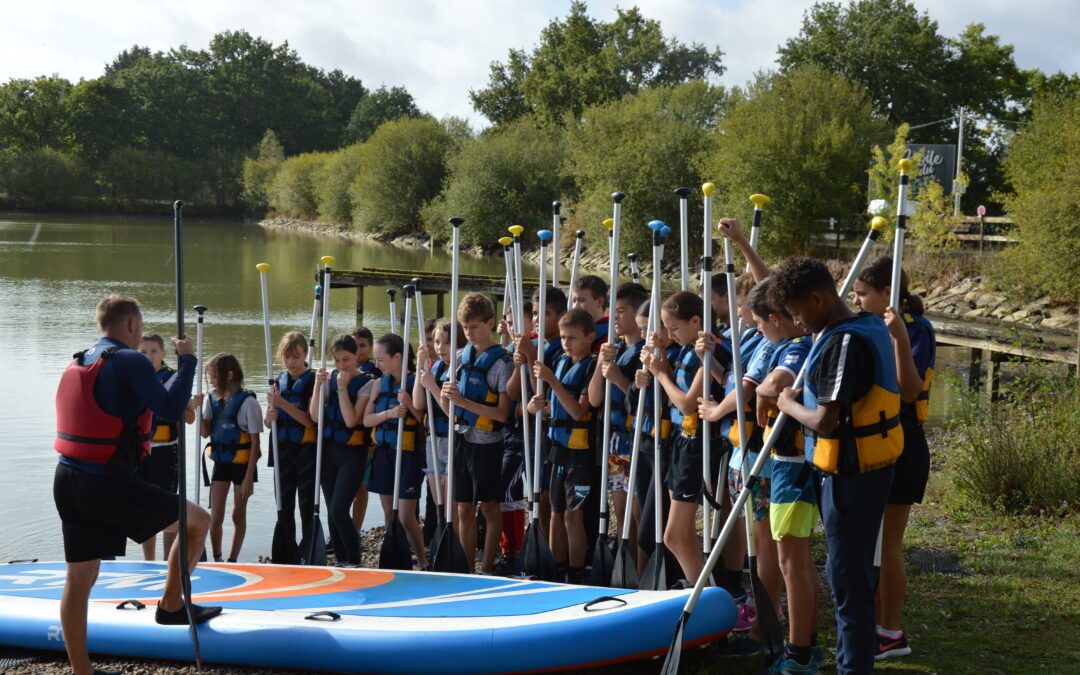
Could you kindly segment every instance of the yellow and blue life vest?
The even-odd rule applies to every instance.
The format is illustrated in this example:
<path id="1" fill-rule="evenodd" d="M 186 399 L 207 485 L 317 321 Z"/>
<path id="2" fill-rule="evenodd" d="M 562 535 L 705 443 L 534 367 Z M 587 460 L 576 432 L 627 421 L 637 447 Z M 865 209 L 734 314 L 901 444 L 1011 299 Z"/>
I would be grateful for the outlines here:
<path id="1" fill-rule="evenodd" d="M 677 387 L 683 392 L 688 392 L 698 371 L 702 364 L 695 351 L 692 343 L 680 348 L 675 360 L 672 364 L 674 371 L 674 380 Z M 699 417 L 695 407 L 695 411 L 687 415 L 682 412 L 680 408 L 673 403 L 668 403 L 669 413 L 672 425 L 680 430 L 686 437 L 694 438 L 698 435 Z"/>
<path id="2" fill-rule="evenodd" d="M 654 409 L 653 396 L 657 386 L 655 380 L 643 391 L 639 390 L 638 396 L 645 395 L 644 413 L 642 423 L 642 433 L 655 439 L 653 417 Z M 662 404 L 661 411 L 661 441 L 668 439 L 671 432 L 670 408 Z M 627 402 L 627 417 L 626 426 L 632 437 L 636 421 L 636 402 Z M 677 358 L 681 348 L 677 345 L 667 347 L 666 356 L 669 362 L 674 362 Z M 659 393 L 663 396 L 662 387 Z"/>
<path id="3" fill-rule="evenodd" d="M 792 419 L 787 419 L 779 432 L 781 434 L 773 446 L 772 453 L 777 456 L 786 457 L 802 456 L 805 444 L 805 439 L 802 426 Z M 812 339 L 808 334 L 785 341 L 775 350 L 768 365 L 768 369 L 770 373 L 783 364 L 785 357 L 797 350 L 804 350 L 808 352 L 811 345 Z M 779 410 L 775 404 L 770 404 L 766 412 L 767 422 L 763 434 L 763 438 L 768 438 L 771 434 L 779 415 Z"/>
<path id="4" fill-rule="evenodd" d="M 750 328 L 743 331 L 740 340 L 740 353 L 741 371 L 745 375 L 757 349 L 764 345 L 763 335 L 755 328 Z M 748 442 L 747 447 L 752 450 L 760 449 L 762 442 L 762 430 L 756 425 L 756 397 L 750 395 L 744 402 L 744 426 L 747 434 Z M 737 413 L 733 412 L 721 419 L 720 426 L 720 434 L 729 440 L 734 448 L 741 448 L 741 439 L 737 423 Z M 734 367 L 726 372 L 723 393 L 725 397 L 731 394 L 735 386 Z M 730 340 L 731 332 L 729 328 L 724 334 Z M 731 351 L 730 342 L 727 348 Z"/>
<path id="5" fill-rule="evenodd" d="M 166 445 L 177 442 L 178 437 L 178 427 L 176 422 L 170 422 L 160 419 L 155 415 L 153 421 L 153 435 L 150 440 L 152 445 Z M 164 387 L 169 388 L 176 375 L 176 370 L 164 365 L 161 369 L 156 372 L 158 379 Z"/>
<path id="6" fill-rule="evenodd" d="M 239 464 L 245 464 L 249 461 L 252 444 L 251 435 L 238 426 L 238 416 L 248 397 L 255 396 L 250 390 L 242 389 L 229 399 L 219 399 L 215 392 L 210 392 L 209 399 L 213 416 L 211 426 L 210 444 L 208 450 L 208 457 L 216 462 Z"/>
<path id="7" fill-rule="evenodd" d="M 499 394 L 490 388 L 487 379 L 488 372 L 494 365 L 508 356 L 506 349 L 496 343 L 478 355 L 472 344 L 468 344 L 462 351 L 457 379 L 458 389 L 465 398 L 471 401 L 489 406 L 498 406 Z M 503 428 L 505 424 L 458 407 L 455 410 L 458 423 L 483 431 L 495 431 Z"/>
<path id="8" fill-rule="evenodd" d="M 302 410 L 307 410 L 315 375 L 313 370 L 309 369 L 295 379 L 286 371 L 282 371 L 277 380 L 280 397 L 292 405 Z M 297 444 L 308 444 L 315 443 L 317 432 L 315 425 L 307 426 L 300 423 L 282 409 L 278 407 L 277 432 L 277 438 L 279 442 L 287 442 Z"/>
<path id="9" fill-rule="evenodd" d="M 627 409 L 627 397 L 625 392 L 617 386 L 611 386 L 611 429 L 624 438 L 633 431 L 629 421 L 631 416 Z M 620 372 L 632 382 L 634 377 L 634 372 L 640 365 L 640 353 L 646 341 L 642 340 L 637 343 L 629 346 L 623 345 L 622 349 L 615 360 L 615 365 L 619 368 Z"/>
<path id="10" fill-rule="evenodd" d="M 323 434 L 324 439 L 343 445 L 354 446 L 365 446 L 368 442 L 366 428 L 359 424 L 354 427 L 347 427 L 340 405 L 338 382 L 338 371 L 335 370 L 330 376 L 328 383 L 327 396 L 325 403 Z M 360 391 L 372 377 L 361 371 L 350 379 L 347 389 L 350 402 L 355 405 Z"/>
<path id="11" fill-rule="evenodd" d="M 435 435 L 440 438 L 447 438 L 449 429 L 449 421 L 448 417 L 439 404 L 435 397 L 432 397 L 432 410 L 428 410 L 428 414 L 434 416 L 434 421 Z M 440 359 L 435 361 L 431 368 L 431 371 L 441 389 L 442 384 L 449 381 L 449 366 Z"/>
<path id="12" fill-rule="evenodd" d="M 923 376 L 923 387 L 914 403 L 901 405 L 902 416 L 909 419 L 913 417 L 918 424 L 924 424 L 929 417 L 929 395 L 933 380 L 936 357 L 936 333 L 931 322 L 922 315 L 913 315 L 906 312 L 903 317 L 910 336 L 915 330 L 925 330 L 929 335 L 929 341 L 931 350 L 928 365 Z"/>
<path id="13" fill-rule="evenodd" d="M 900 398 L 891 337 L 883 321 L 874 315 L 864 313 L 852 318 L 839 322 L 823 330 L 814 343 L 806 362 L 806 380 L 803 392 L 803 405 L 811 410 L 818 408 L 818 394 L 813 385 L 825 346 L 835 334 L 866 341 L 873 359 L 873 384 L 864 396 L 842 412 L 839 426 L 830 434 L 820 434 L 804 428 L 804 449 L 807 460 L 823 472 L 847 474 L 865 473 L 892 465 L 902 453 L 904 436 L 900 421 Z"/>
<path id="14" fill-rule="evenodd" d="M 399 405 L 398 398 L 401 382 L 395 384 L 391 375 L 385 373 L 380 381 L 378 393 L 376 397 L 374 406 L 377 413 L 389 411 Z M 396 416 L 391 416 L 374 428 L 374 439 L 376 444 L 396 449 L 399 420 Z M 405 418 L 402 446 L 403 451 L 413 451 L 417 446 L 417 436 L 421 429 L 419 421 L 409 413 Z M 415 374 L 409 373 L 406 379 L 406 391 L 411 391 L 415 380 Z"/>
<path id="15" fill-rule="evenodd" d="M 589 450 L 595 448 L 591 436 L 594 429 L 593 414 L 591 409 L 581 418 L 573 418 L 552 390 L 549 394 L 550 400 L 550 412 L 548 428 L 548 437 L 554 444 L 570 450 Z M 592 376 L 596 361 L 595 356 L 590 356 L 573 363 L 569 356 L 565 354 L 560 358 L 554 372 L 556 378 L 574 399 L 579 399 L 585 391 Z"/>

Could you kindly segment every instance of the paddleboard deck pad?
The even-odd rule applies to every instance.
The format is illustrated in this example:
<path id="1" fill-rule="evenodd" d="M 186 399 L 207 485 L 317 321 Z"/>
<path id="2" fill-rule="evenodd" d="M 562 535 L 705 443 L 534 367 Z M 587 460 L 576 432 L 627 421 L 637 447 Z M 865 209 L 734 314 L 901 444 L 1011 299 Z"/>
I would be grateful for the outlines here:
<path id="1" fill-rule="evenodd" d="M 625 662 L 664 653 L 690 591 L 647 592 L 559 584 L 488 576 L 276 565 L 202 563 L 191 576 L 195 603 L 223 606 L 223 614 L 198 627 L 204 662 L 308 670 L 371 673 L 517 673 L 577 669 Z M 160 626 L 153 619 L 166 577 L 165 563 L 104 561 L 89 604 L 88 642 L 91 653 L 183 661 L 193 660 L 187 626 Z M 67 567 L 59 561 L 0 565 L 0 644 L 37 649 L 64 650 L 58 610 Z M 725 590 L 706 587 L 684 632 L 684 646 L 695 646 L 724 637 L 735 623 L 735 604 Z"/>

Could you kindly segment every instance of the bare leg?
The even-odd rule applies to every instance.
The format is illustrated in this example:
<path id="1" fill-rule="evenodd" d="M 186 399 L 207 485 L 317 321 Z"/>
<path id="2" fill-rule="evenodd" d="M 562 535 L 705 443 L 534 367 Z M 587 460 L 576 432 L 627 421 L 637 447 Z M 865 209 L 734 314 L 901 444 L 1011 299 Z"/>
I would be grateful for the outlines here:
<path id="1" fill-rule="evenodd" d="M 674 554 L 682 570 L 685 579 L 693 583 L 698 579 L 704 567 L 701 543 L 697 536 L 695 522 L 697 503 L 679 501 L 672 499 L 668 521 L 663 537 L 665 546 Z"/>
<path id="2" fill-rule="evenodd" d="M 368 502 L 369 494 L 367 485 L 363 483 L 358 490 L 353 500 L 353 520 L 354 526 L 358 529 L 362 529 Z"/>
<path id="3" fill-rule="evenodd" d="M 168 553 L 171 549 L 177 537 L 177 529 L 176 525 L 171 525 L 163 531 L 163 558 L 167 558 Z"/>
<path id="4" fill-rule="evenodd" d="M 205 542 L 211 519 L 210 514 L 194 503 L 187 501 L 187 544 L 188 566 L 189 573 L 193 573 L 205 548 Z M 182 606 L 181 583 L 179 569 L 179 540 L 169 551 L 167 577 L 160 605 L 165 611 L 176 611 Z"/>
<path id="5" fill-rule="evenodd" d="M 142 552 L 143 550 L 144 560 L 149 561 L 154 561 L 156 554 L 156 543 L 157 535 L 155 535 L 141 544 Z M 166 553 L 168 550 L 168 546 L 166 543 L 164 550 Z"/>
<path id="6" fill-rule="evenodd" d="M 568 553 L 568 563 L 570 567 L 583 567 L 586 562 L 586 555 L 587 538 L 584 526 L 584 512 L 580 510 L 568 510 L 562 514 L 566 537 Z"/>
<path id="7" fill-rule="evenodd" d="M 92 587 L 96 581 L 100 565 L 100 560 L 89 561 L 67 564 L 67 574 L 60 605 L 60 615 L 63 638 L 69 659 L 75 675 L 91 675 L 93 671 L 87 648 L 87 623 L 88 601 Z"/>
<path id="8" fill-rule="evenodd" d="M 568 558 L 568 547 L 567 534 L 565 526 L 564 514 L 552 511 L 548 528 L 549 546 L 553 554 L 556 564 L 567 564 Z"/>
<path id="9" fill-rule="evenodd" d="M 783 580 L 779 566 L 776 542 L 771 535 L 771 529 L 769 517 L 763 520 L 754 522 L 755 550 L 758 575 L 773 604 L 774 612 L 780 613 L 780 593 Z M 763 611 L 759 605 L 757 609 L 759 614 Z"/>
<path id="10" fill-rule="evenodd" d="M 229 488 L 231 483 L 227 481 L 213 481 L 211 485 L 211 520 L 209 532 L 213 557 L 216 560 L 222 557 L 222 529 Z"/>
<path id="11" fill-rule="evenodd" d="M 811 556 L 810 539 L 791 536 L 786 536 L 777 543 L 780 565 L 786 587 L 788 601 L 789 641 L 793 646 L 810 647 L 811 636 L 815 629 L 817 616 L 817 577 Z"/>
<path id="12" fill-rule="evenodd" d="M 240 486 L 234 486 L 234 504 L 232 514 L 233 529 L 232 543 L 229 558 L 231 560 L 238 560 L 240 551 L 246 535 L 246 516 L 247 498 L 242 495 Z"/>
<path id="13" fill-rule="evenodd" d="M 905 562 L 903 556 L 903 538 L 908 522 L 911 509 L 910 505 L 890 505 L 886 506 L 884 517 L 884 527 L 880 576 L 877 593 L 877 615 L 878 623 L 882 628 L 895 631 L 900 630 L 902 610 L 906 593 L 907 585 Z"/>
<path id="14" fill-rule="evenodd" d="M 418 563 L 421 568 L 427 565 L 427 557 L 423 537 L 423 531 L 418 521 L 417 514 L 418 501 L 414 499 L 399 499 L 399 520 L 405 529 L 407 537 L 413 550 L 417 557 Z"/>
<path id="15" fill-rule="evenodd" d="M 539 499 L 540 507 L 540 513 L 539 522 L 541 530 L 545 537 L 549 536 L 549 524 L 552 518 L 552 514 L 550 496 L 548 492 L 542 492 Z"/>
<path id="16" fill-rule="evenodd" d="M 392 519 L 392 512 L 393 500 L 392 495 L 380 495 L 379 496 L 382 509 L 384 516 L 384 524 L 387 528 L 391 525 Z"/>
<path id="17" fill-rule="evenodd" d="M 468 566 L 470 570 L 474 569 L 475 563 L 477 535 L 476 508 L 472 502 L 456 502 L 457 512 L 457 526 L 459 539 L 466 557 Z"/>
<path id="18" fill-rule="evenodd" d="M 486 522 L 484 551 L 481 566 L 481 570 L 489 573 L 493 570 L 496 554 L 499 549 L 500 537 L 502 533 L 502 515 L 500 506 L 498 502 L 493 501 L 489 502 L 481 502 L 480 507 Z"/>

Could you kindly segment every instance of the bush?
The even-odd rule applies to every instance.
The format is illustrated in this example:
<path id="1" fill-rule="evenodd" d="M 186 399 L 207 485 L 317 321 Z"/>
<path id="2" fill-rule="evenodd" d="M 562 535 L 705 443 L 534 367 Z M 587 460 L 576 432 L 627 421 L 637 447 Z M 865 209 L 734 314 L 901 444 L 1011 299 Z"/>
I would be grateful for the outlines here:
<path id="1" fill-rule="evenodd" d="M 92 190 L 92 181 L 81 161 L 71 155 L 46 147 L 25 152 L 5 162 L 3 174 L 0 179 L 9 199 L 35 206 L 64 206 L 73 198 L 90 194 Z"/>
<path id="2" fill-rule="evenodd" d="M 315 189 L 315 177 L 327 159 L 327 153 L 306 153 L 284 160 L 275 174 L 267 190 L 268 204 L 274 210 L 297 218 L 314 219 L 318 214 L 317 199 Z"/>
<path id="3" fill-rule="evenodd" d="M 351 186 L 349 195 L 353 205 L 353 226 L 358 230 L 386 235 L 409 234 L 422 232 L 420 210 L 441 191 L 446 175 L 446 158 L 455 143 L 442 124 L 434 119 L 426 118 L 403 118 L 385 123 L 358 150 L 359 171 Z"/>
<path id="4" fill-rule="evenodd" d="M 463 144 L 460 151 L 449 159 L 447 184 L 444 192 L 423 211 L 424 221 L 429 232 L 440 238 L 448 236 L 447 218 L 454 216 L 466 218 L 461 233 L 463 245 L 493 246 L 499 237 L 506 236 L 508 225 L 521 224 L 530 232 L 550 227 L 550 203 L 562 194 L 566 181 L 561 172 L 564 150 L 561 133 L 553 128 L 539 129 L 530 118 L 522 118 L 498 130 L 491 130 Z"/>
<path id="5" fill-rule="evenodd" d="M 250 209 L 266 209 L 269 205 L 267 192 L 274 177 L 284 160 L 284 151 L 276 135 L 272 130 L 268 129 L 256 149 L 256 157 L 244 157 L 242 172 L 242 199 Z"/>
<path id="6" fill-rule="evenodd" d="M 951 464 L 954 483 L 964 496 L 976 503 L 1009 513 L 1022 514 L 1056 513 L 1065 510 L 1075 510 L 1080 502 L 1080 417 L 1075 412 L 1080 409 L 1080 380 L 1051 374 L 1044 366 L 1027 372 L 1010 386 L 1019 394 L 996 403 L 989 409 L 980 408 L 969 396 L 961 401 L 956 418 L 949 426 L 955 445 Z"/>
<path id="7" fill-rule="evenodd" d="M 360 170 L 361 144 L 354 144 L 329 154 L 321 168 L 314 174 L 315 193 L 319 218 L 324 221 L 345 225 L 350 223 L 354 206 L 350 194 L 350 189 Z"/>
<path id="8" fill-rule="evenodd" d="M 184 197 L 191 200 L 201 188 L 200 168 L 193 163 L 156 151 L 133 148 L 120 148 L 110 153 L 102 164 L 100 178 L 112 197 L 124 200 L 168 200 Z"/>

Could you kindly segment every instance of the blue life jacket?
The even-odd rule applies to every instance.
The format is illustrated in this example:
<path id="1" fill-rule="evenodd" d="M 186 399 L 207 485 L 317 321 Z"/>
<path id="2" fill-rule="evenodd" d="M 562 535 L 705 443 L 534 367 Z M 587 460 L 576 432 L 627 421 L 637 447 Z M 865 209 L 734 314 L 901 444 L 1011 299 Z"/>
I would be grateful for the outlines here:
<path id="1" fill-rule="evenodd" d="M 466 399 L 489 406 L 498 406 L 499 395 L 488 386 L 487 377 L 489 370 L 498 362 L 508 357 L 508 352 L 500 344 L 495 344 L 478 355 L 472 344 L 469 344 L 462 350 L 457 377 L 458 389 Z M 459 423 L 483 431 L 493 431 L 502 429 L 505 424 L 456 406 L 455 411 Z"/>
<path id="2" fill-rule="evenodd" d="M 741 371 L 745 375 L 757 349 L 764 344 L 763 335 L 755 328 L 749 328 L 743 331 L 740 341 L 740 359 Z M 747 434 L 749 449 L 756 450 L 762 446 L 762 430 L 756 425 L 756 397 L 750 396 L 744 402 L 744 423 Z M 721 436 L 727 438 L 735 449 L 740 448 L 741 440 L 738 427 L 735 423 L 737 418 L 737 412 L 732 412 L 720 420 L 720 430 Z M 730 367 L 726 373 L 722 397 L 726 397 L 734 391 L 735 383 L 735 375 L 734 368 Z M 730 330 L 727 336 L 730 340 Z"/>
<path id="3" fill-rule="evenodd" d="M 213 418 L 211 424 L 210 446 L 208 452 L 209 458 L 216 462 L 239 464 L 245 464 L 249 461 L 252 444 L 251 434 L 239 428 L 237 419 L 241 409 L 247 398 L 254 395 L 250 390 L 242 389 L 230 399 L 219 399 L 215 392 L 210 392 L 209 397 Z"/>
<path id="4" fill-rule="evenodd" d="M 359 423 L 354 427 L 347 427 L 341 410 L 338 383 L 338 370 L 331 373 L 329 380 L 325 404 L 323 434 L 323 438 L 342 445 L 355 446 L 366 446 L 368 441 L 365 427 Z M 347 390 L 350 402 L 355 405 L 360 391 L 371 378 L 362 371 L 350 379 Z"/>
<path id="5" fill-rule="evenodd" d="M 649 437 L 655 437 L 653 430 L 654 425 L 653 421 L 654 407 L 653 396 L 657 386 L 654 379 L 644 391 L 639 390 L 638 396 L 645 395 L 644 413 L 642 423 L 642 433 Z M 670 408 L 662 403 L 661 410 L 661 441 L 668 439 L 671 432 Z M 631 439 L 633 438 L 632 433 L 636 423 L 636 401 L 628 401 L 627 409 L 628 409 L 627 427 L 631 432 Z M 681 348 L 675 343 L 667 348 L 665 355 L 669 362 L 674 363 L 677 358 Z M 661 387 L 660 396 L 664 395 Z"/>
<path id="6" fill-rule="evenodd" d="M 593 414 L 591 409 L 580 419 L 574 419 L 559 401 L 552 390 L 549 394 L 550 400 L 550 412 L 548 426 L 548 437 L 554 444 L 570 450 L 588 450 L 595 449 L 590 437 L 594 429 Z M 564 354 L 559 361 L 553 374 L 574 399 L 579 399 L 585 391 L 592 376 L 596 361 L 595 356 L 590 356 L 573 363 L 568 355 Z"/>
<path id="7" fill-rule="evenodd" d="M 432 410 L 428 412 L 434 416 L 434 426 L 436 436 L 440 438 L 447 438 L 449 430 L 449 421 L 448 417 L 439 404 L 437 399 L 433 396 L 431 401 L 432 405 Z M 440 387 L 445 382 L 449 381 L 449 365 L 440 360 L 436 360 L 432 366 L 431 371 Z"/>
<path id="8" fill-rule="evenodd" d="M 386 412 L 398 406 L 398 395 L 400 391 L 400 382 L 394 384 L 391 374 L 384 374 L 379 383 L 379 391 L 376 397 L 374 406 L 377 413 Z M 376 444 L 396 449 L 399 420 L 396 416 L 391 416 L 374 428 L 374 439 Z M 402 451 L 413 451 L 417 446 L 417 435 L 422 433 L 419 421 L 409 412 L 405 417 L 404 432 L 402 443 Z M 406 379 L 406 391 L 411 391 L 415 380 L 415 374 L 409 373 Z"/>
<path id="9" fill-rule="evenodd" d="M 633 431 L 629 425 L 630 417 L 627 408 L 627 395 L 623 390 L 613 384 L 610 388 L 611 412 L 611 429 L 625 439 Z M 635 372 L 640 366 L 640 354 L 646 340 L 642 340 L 635 344 L 628 346 L 624 345 L 615 362 L 622 375 L 633 382 Z"/>
<path id="10" fill-rule="evenodd" d="M 364 373 L 370 376 L 373 381 L 381 378 L 383 374 L 375 365 L 373 360 L 370 359 L 364 363 L 359 365 L 359 370 Z"/>
<path id="11" fill-rule="evenodd" d="M 290 404 L 302 410 L 307 410 L 315 376 L 314 370 L 308 369 L 294 380 L 288 371 L 282 371 L 277 380 L 277 384 L 281 398 Z M 315 425 L 307 426 L 300 423 L 279 407 L 277 410 L 278 416 L 276 425 L 278 441 L 299 444 L 306 444 L 315 443 L 317 432 Z"/>
<path id="12" fill-rule="evenodd" d="M 864 313 L 830 326 L 823 330 L 814 343 L 806 362 L 806 380 L 803 392 L 803 405 L 812 410 L 818 408 L 818 395 L 813 385 L 825 345 L 833 335 L 850 335 L 852 339 L 862 339 L 869 345 L 873 360 L 873 384 L 865 395 L 841 413 L 840 422 L 832 434 L 819 434 L 808 428 L 804 428 L 806 460 L 826 473 L 854 474 L 867 472 L 893 465 L 902 452 L 904 435 L 900 422 L 900 399 L 892 340 L 887 328 L 881 319 L 871 314 Z"/>
<path id="13" fill-rule="evenodd" d="M 177 442 L 178 437 L 178 426 L 176 422 L 170 422 L 159 418 L 155 415 L 153 421 L 153 435 L 150 440 L 152 445 L 166 445 Z M 164 387 L 169 388 L 176 375 L 176 370 L 164 365 L 161 369 L 156 372 L 158 379 Z"/>
<path id="14" fill-rule="evenodd" d="M 912 420 L 919 424 L 924 424 L 929 417 L 929 395 L 933 380 L 936 361 L 936 333 L 931 322 L 922 315 L 915 315 L 908 313 L 904 313 L 903 317 L 910 336 L 914 331 L 924 330 L 930 335 L 929 343 L 931 347 L 929 363 L 923 376 L 923 387 L 914 403 L 902 403 L 901 408 L 902 415 L 905 419 Z"/>
<path id="15" fill-rule="evenodd" d="M 674 380 L 677 387 L 683 392 L 688 392 L 698 371 L 702 364 L 695 351 L 693 343 L 680 348 L 676 359 L 672 364 L 674 371 Z M 699 416 L 696 410 L 688 415 L 683 413 L 674 403 L 669 403 L 668 407 L 672 425 L 680 430 L 686 436 L 692 438 L 697 436 L 699 421 Z"/>

